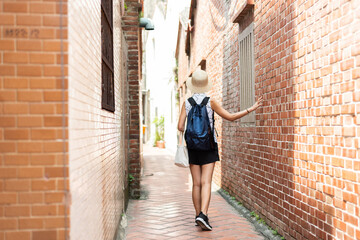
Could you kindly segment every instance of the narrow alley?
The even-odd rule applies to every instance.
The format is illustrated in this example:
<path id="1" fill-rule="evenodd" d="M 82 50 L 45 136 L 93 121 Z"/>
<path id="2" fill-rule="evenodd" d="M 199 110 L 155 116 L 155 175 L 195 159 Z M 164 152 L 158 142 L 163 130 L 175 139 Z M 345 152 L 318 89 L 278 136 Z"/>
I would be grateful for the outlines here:
<path id="1" fill-rule="evenodd" d="M 285 0 L 0 0 L 0 240 L 105 240 L 188 239 L 345 240 L 360 240 L 360 0 Z M 211 231 L 202 231 L 195 223 L 195 212 L 192 200 L 192 181 L 189 169 L 174 166 L 174 155 L 180 142 L 181 131 L 204 127 L 211 149 L 201 152 L 191 148 L 197 144 L 187 144 L 195 185 L 194 192 L 199 224 Z M 201 124 L 185 125 L 186 119 L 193 119 L 194 100 L 204 113 Z M 197 136 L 188 134 L 190 142 Z M 209 224 L 205 215 L 199 212 L 209 213 Z M 211 191 L 209 212 L 207 200 Z"/>
<path id="2" fill-rule="evenodd" d="M 163 239 L 224 239 L 228 240 L 235 239 L 247 239 L 256 240 L 265 239 L 260 233 L 256 232 L 254 227 L 231 206 L 226 201 L 220 194 L 216 192 L 216 186 L 213 187 L 209 212 L 209 219 L 213 227 L 213 231 L 202 231 L 200 227 L 195 226 L 194 219 L 195 214 L 191 198 L 191 179 L 189 169 L 184 168 L 180 168 L 174 165 L 174 157 L 169 151 L 158 148 L 153 148 L 148 145 L 144 145 L 144 169 L 142 181 L 142 200 L 130 200 L 127 212 L 128 222 L 128 226 L 126 230 L 126 240 Z"/>

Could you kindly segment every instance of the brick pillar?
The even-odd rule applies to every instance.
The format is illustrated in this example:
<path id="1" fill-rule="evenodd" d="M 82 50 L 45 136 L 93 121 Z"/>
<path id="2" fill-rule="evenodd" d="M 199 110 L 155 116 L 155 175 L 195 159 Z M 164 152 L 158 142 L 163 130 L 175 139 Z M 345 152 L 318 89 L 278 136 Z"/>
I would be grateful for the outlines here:
<path id="1" fill-rule="evenodd" d="M 138 15 L 142 8 L 142 3 L 138 0 L 127 0 L 126 3 L 127 8 L 125 11 L 123 18 L 123 30 L 128 47 L 128 80 L 129 90 L 128 94 L 129 116 L 128 120 L 129 122 L 129 144 L 128 159 L 129 173 L 133 178 L 130 183 L 130 197 L 135 198 L 140 198 L 140 182 L 142 163 L 140 126 L 140 100 L 141 102 L 140 93 L 141 69 L 141 28 L 139 28 Z"/>

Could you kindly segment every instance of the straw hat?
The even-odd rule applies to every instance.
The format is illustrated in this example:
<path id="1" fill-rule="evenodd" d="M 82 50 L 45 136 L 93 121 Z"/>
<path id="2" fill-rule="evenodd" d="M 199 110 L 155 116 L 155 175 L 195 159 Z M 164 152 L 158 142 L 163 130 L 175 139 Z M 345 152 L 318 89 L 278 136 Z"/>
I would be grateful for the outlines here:
<path id="1" fill-rule="evenodd" d="M 202 70 L 196 70 L 192 75 L 192 77 L 188 78 L 187 82 L 186 83 L 187 87 L 189 88 L 192 93 L 204 93 L 208 91 L 212 88 L 212 83 L 213 82 L 209 81 L 208 76 L 206 72 Z"/>

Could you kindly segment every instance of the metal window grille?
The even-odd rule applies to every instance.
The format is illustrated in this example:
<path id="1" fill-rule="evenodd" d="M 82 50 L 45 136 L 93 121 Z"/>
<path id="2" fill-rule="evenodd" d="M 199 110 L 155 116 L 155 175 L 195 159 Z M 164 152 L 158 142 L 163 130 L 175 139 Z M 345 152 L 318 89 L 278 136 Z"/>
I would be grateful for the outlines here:
<path id="1" fill-rule="evenodd" d="M 115 111 L 114 86 L 114 78 L 113 55 L 113 7 L 112 0 L 101 0 L 101 27 L 102 49 L 102 108 L 107 110 L 113 112 Z"/>
<path id="2" fill-rule="evenodd" d="M 254 97 L 255 93 L 254 84 L 255 86 L 254 67 L 254 49 L 253 24 L 252 24 L 240 33 L 239 40 L 239 48 L 240 82 L 240 109 L 244 110 L 252 106 L 255 101 Z M 242 118 L 241 119 L 241 123 L 255 123 L 255 113 L 251 111 L 251 113 Z"/>

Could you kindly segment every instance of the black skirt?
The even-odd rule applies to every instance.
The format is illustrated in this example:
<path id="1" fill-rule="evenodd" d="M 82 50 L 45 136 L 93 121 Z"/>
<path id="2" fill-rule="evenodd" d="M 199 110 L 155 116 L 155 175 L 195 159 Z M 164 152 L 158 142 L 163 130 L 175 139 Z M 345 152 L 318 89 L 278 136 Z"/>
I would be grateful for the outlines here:
<path id="1" fill-rule="evenodd" d="M 189 163 L 190 164 L 198 165 L 202 165 L 212 163 L 220 160 L 219 157 L 217 145 L 215 149 L 216 150 L 208 151 L 203 151 L 188 149 Z"/>

